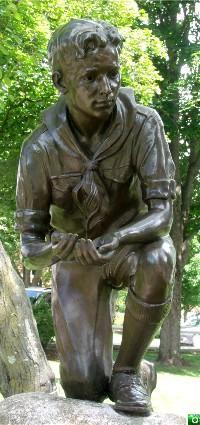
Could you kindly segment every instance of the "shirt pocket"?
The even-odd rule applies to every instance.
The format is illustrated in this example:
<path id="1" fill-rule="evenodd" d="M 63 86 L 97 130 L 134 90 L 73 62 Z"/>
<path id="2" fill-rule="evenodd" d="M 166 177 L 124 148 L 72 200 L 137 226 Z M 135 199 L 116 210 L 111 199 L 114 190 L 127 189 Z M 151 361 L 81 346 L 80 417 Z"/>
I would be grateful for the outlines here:
<path id="1" fill-rule="evenodd" d="M 129 180 L 132 175 L 133 175 L 133 171 L 130 166 L 130 164 L 126 164 L 118 167 L 108 168 L 103 168 L 102 171 L 103 176 L 107 179 L 120 183 L 124 183 Z"/>
<path id="2" fill-rule="evenodd" d="M 56 176 L 51 176 L 52 198 L 52 204 L 54 204 L 62 208 L 64 208 L 68 210 L 71 209 L 72 205 L 72 191 L 74 187 L 78 184 L 81 178 L 81 177 L 80 173 L 66 173 L 68 174 L 64 174 Z"/>

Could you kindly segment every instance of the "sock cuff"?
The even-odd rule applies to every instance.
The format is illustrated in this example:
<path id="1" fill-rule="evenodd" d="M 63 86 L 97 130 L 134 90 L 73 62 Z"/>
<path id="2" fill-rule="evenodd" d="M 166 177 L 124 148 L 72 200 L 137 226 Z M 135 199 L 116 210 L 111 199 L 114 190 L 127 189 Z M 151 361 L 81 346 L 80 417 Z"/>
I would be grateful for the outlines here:
<path id="1" fill-rule="evenodd" d="M 129 290 L 128 297 L 127 296 L 126 306 L 130 313 L 135 319 L 143 322 L 147 322 L 150 324 L 157 324 L 161 322 L 166 316 L 169 312 L 171 304 L 171 297 L 165 300 L 165 302 L 158 304 L 151 304 L 144 302 L 138 298 L 137 297 L 130 288 Z"/>

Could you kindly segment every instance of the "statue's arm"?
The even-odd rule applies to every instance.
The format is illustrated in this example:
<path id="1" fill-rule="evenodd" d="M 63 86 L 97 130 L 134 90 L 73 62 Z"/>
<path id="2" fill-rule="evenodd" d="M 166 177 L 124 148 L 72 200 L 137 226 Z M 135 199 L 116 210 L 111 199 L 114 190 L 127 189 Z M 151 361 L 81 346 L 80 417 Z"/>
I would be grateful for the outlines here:
<path id="1" fill-rule="evenodd" d="M 147 213 L 138 218 L 131 224 L 126 226 L 115 232 L 111 235 L 105 235 L 102 239 L 102 245 L 99 249 L 99 252 L 103 254 L 107 252 L 111 251 L 115 249 L 119 246 L 124 244 L 141 243 L 150 242 L 169 234 L 171 228 L 173 217 L 173 208 L 171 200 L 162 200 L 152 199 L 149 203 L 149 209 Z"/>
<path id="2" fill-rule="evenodd" d="M 23 258 L 25 267 L 28 269 L 33 270 L 41 269 L 49 266 L 53 263 L 52 256 L 52 247 L 51 243 L 43 242 L 38 238 L 35 235 L 34 242 L 31 237 L 33 235 L 26 234 L 26 241 L 24 241 L 24 238 L 22 234 L 21 239 L 21 251 Z"/>
<path id="3" fill-rule="evenodd" d="M 47 242 L 41 239 L 39 235 L 34 235 L 34 239 L 32 234 L 25 234 L 21 236 L 21 250 L 26 268 L 34 270 L 41 269 L 50 266 L 63 259 L 66 259 L 72 252 L 78 236 L 74 234 L 63 234 L 59 233 L 59 240 L 54 240 L 56 232 L 52 233 L 51 242 Z"/>
<path id="4" fill-rule="evenodd" d="M 134 145 L 132 159 L 134 168 L 138 175 L 141 185 L 143 200 L 148 209 L 146 213 L 139 216 L 130 224 L 116 231 L 112 236 L 112 239 L 109 243 L 109 238 L 104 238 L 104 242 L 99 250 L 102 253 L 109 251 L 122 244 L 142 242 L 143 243 L 153 241 L 158 238 L 169 234 L 171 228 L 173 217 L 173 200 L 175 196 L 175 183 L 173 179 L 175 172 L 168 145 L 166 141 L 162 121 L 155 111 L 151 116 L 147 118 Z"/>
<path id="5" fill-rule="evenodd" d="M 17 180 L 16 205 L 16 229 L 21 233 L 21 251 L 24 259 L 24 263 L 27 268 L 37 270 L 49 266 L 66 257 L 70 254 L 74 246 L 77 236 L 69 234 L 67 235 L 59 234 L 59 238 L 55 231 L 50 238 L 50 217 L 49 210 L 51 202 L 51 187 L 49 181 L 45 154 L 33 133 L 33 134 L 25 143 L 22 148 L 19 164 Z"/>
<path id="6" fill-rule="evenodd" d="M 132 225 L 123 228 L 116 232 L 116 235 L 121 243 L 148 242 L 169 234 L 171 228 L 173 217 L 173 209 L 171 200 L 163 200 L 153 199 L 148 202 L 149 204 L 149 208 L 148 212 L 141 217 L 136 219 Z"/>

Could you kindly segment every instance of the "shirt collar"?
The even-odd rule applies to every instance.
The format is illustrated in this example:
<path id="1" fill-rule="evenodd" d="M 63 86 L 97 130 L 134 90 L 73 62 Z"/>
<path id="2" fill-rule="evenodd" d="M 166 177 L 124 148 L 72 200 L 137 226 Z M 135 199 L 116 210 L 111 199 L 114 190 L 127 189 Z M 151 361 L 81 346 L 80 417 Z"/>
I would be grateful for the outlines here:
<path id="1" fill-rule="evenodd" d="M 98 159 L 100 160 L 114 154 L 124 142 L 130 132 L 133 128 L 136 112 L 136 105 L 133 90 L 129 88 L 121 88 L 116 102 L 116 106 L 113 115 L 113 117 L 108 128 L 102 137 L 102 142 L 100 146 L 94 154 L 94 159 Z M 61 96 L 57 103 L 47 109 L 43 113 L 43 120 L 54 139 L 59 142 L 61 140 L 65 142 L 70 149 L 85 158 L 85 154 L 77 143 L 72 131 L 68 123 L 66 110 L 67 108 L 64 96 Z"/>

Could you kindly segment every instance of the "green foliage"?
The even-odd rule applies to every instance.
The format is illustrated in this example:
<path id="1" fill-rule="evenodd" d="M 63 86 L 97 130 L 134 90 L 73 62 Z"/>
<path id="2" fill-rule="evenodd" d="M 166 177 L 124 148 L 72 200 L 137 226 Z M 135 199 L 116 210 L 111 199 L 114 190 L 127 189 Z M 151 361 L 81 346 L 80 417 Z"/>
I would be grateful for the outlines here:
<path id="1" fill-rule="evenodd" d="M 45 348 L 51 340 L 55 335 L 50 305 L 43 299 L 42 298 L 32 306 L 33 308 L 34 317 L 35 317 L 39 334 L 42 345 Z"/>
<path id="2" fill-rule="evenodd" d="M 193 187 L 190 208 L 187 212 L 187 221 L 185 224 L 185 237 L 197 234 L 200 228 L 199 223 L 200 199 L 200 183 L 199 179 L 200 159 L 200 149 L 199 145 L 200 135 L 200 100 L 199 96 L 200 78 L 200 52 L 191 54 L 191 59 L 189 64 L 183 72 L 179 81 L 179 89 L 181 94 L 180 99 L 180 115 L 179 124 L 181 140 L 180 143 L 180 169 L 183 185 L 186 185 L 188 181 L 188 175 L 193 174 L 195 178 L 193 180 Z M 187 192 L 186 194 L 186 200 L 187 198 Z"/>
<path id="3" fill-rule="evenodd" d="M 127 289 L 122 289 L 124 290 L 118 291 L 117 296 L 118 294 L 115 307 L 116 312 L 124 313 L 125 311 L 125 303 L 127 295 Z"/>
<path id="4" fill-rule="evenodd" d="M 195 236 L 191 244 L 189 263 L 185 266 L 183 273 L 182 286 L 182 305 L 185 311 L 188 311 L 195 307 L 200 305 L 200 238 Z"/>
<path id="5" fill-rule="evenodd" d="M 121 31 L 125 38 L 124 47 L 121 57 L 122 69 L 122 84 L 125 86 L 133 86 L 136 96 L 136 98 L 144 104 L 148 104 L 152 102 L 153 95 L 160 93 L 158 82 L 163 80 L 153 64 L 152 60 L 152 56 L 157 56 L 164 57 L 166 53 L 163 45 L 157 38 L 153 36 L 151 31 L 147 29 L 137 29 L 135 31 L 128 27 L 124 27 Z"/>
<path id="6" fill-rule="evenodd" d="M 13 264 L 20 274 L 21 274 L 21 263 L 19 245 L 19 236 L 14 230 L 14 214 L 15 202 L 11 200 L 12 201 L 8 202 L 0 203 L 0 238 L 7 252 L 11 258 Z M 0 175 L 0 179 L 1 181 L 1 177 Z"/>
<path id="7" fill-rule="evenodd" d="M 48 268 L 44 268 L 42 271 L 41 277 L 42 285 L 43 285 L 47 287 L 49 287 L 51 283 L 51 278 L 52 276 L 51 269 L 49 266 Z"/>

